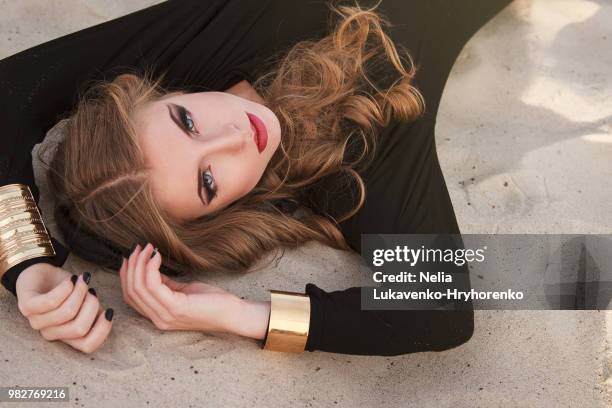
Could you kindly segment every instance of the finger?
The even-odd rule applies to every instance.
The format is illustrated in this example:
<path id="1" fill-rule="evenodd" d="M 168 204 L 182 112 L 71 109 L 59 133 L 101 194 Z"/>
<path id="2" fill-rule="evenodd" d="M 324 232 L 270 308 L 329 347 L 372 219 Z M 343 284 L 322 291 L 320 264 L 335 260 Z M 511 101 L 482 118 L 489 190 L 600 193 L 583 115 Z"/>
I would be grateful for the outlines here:
<path id="1" fill-rule="evenodd" d="M 204 288 L 207 293 L 227 293 L 227 291 L 219 287 L 207 284 L 203 282 L 199 281 L 191 282 L 189 283 L 177 281 L 172 279 L 166 275 L 160 273 L 163 284 L 167 286 L 173 292 L 173 296 L 177 295 L 176 291 L 187 294 L 192 293 L 202 293 Z"/>
<path id="2" fill-rule="evenodd" d="M 25 316 L 28 317 L 32 315 L 45 313 L 57 308 L 68 298 L 73 291 L 75 287 L 71 280 L 72 275 L 68 275 L 65 279 L 49 292 L 36 295 L 34 291 L 25 291 L 19 299 L 20 309 L 21 313 Z"/>
<path id="3" fill-rule="evenodd" d="M 136 269 L 142 264 L 143 258 L 149 252 L 150 255 L 150 244 L 147 244 L 142 250 L 133 254 L 132 266 L 127 270 L 127 288 L 128 296 L 137 307 L 142 315 L 152 320 L 154 320 L 158 318 L 157 314 L 152 311 L 143 301 L 140 297 L 140 294 L 136 292 Z"/>
<path id="4" fill-rule="evenodd" d="M 141 315 L 147 316 L 146 310 L 142 306 L 141 302 L 137 297 L 134 288 L 134 272 L 135 270 L 143 250 L 144 250 L 148 247 L 142 248 L 138 244 L 136 248 L 131 255 L 128 261 L 128 267 L 126 271 L 126 292 L 128 300 L 134 305 L 133 307 L 138 310 Z"/>
<path id="5" fill-rule="evenodd" d="M 183 288 L 188 284 L 184 282 L 180 282 L 172 279 L 168 276 L 160 272 L 161 282 L 173 291 L 179 291 L 183 289 Z M 161 266 L 161 256 L 159 262 Z"/>
<path id="6" fill-rule="evenodd" d="M 132 296 L 133 296 L 133 292 L 131 286 L 132 282 L 130 277 L 134 269 L 137 258 L 141 251 L 141 247 L 138 243 L 136 247 L 128 259 L 127 266 L 125 273 L 125 295 L 124 299 L 130 306 L 136 310 L 142 315 L 146 315 L 144 311 L 135 301 Z"/>
<path id="7" fill-rule="evenodd" d="M 48 312 L 44 313 L 31 315 L 28 317 L 31 327 L 36 330 L 40 330 L 52 326 L 63 324 L 74 319 L 78 314 L 84 299 L 88 292 L 88 286 L 83 279 L 83 275 L 79 275 L 71 293 L 61 304 L 60 306 Z"/>
<path id="8" fill-rule="evenodd" d="M 119 271 L 120 279 L 122 294 L 124 301 L 134 309 L 138 310 L 133 303 L 129 297 L 127 291 L 127 272 L 129 263 L 129 259 L 123 258 L 121 267 Z"/>
<path id="9" fill-rule="evenodd" d="M 125 300 L 126 297 L 126 280 L 125 280 L 127 265 L 127 259 L 123 257 L 122 256 L 122 261 L 121 266 L 119 270 L 120 283 L 122 292 L 122 295 Z"/>
<path id="10" fill-rule="evenodd" d="M 176 308 L 177 300 L 177 294 L 166 284 L 169 283 L 173 286 L 178 287 L 169 278 L 159 272 L 162 261 L 161 255 L 158 251 L 150 261 L 147 267 L 147 271 L 145 277 L 145 284 L 156 301 L 160 303 L 162 307 L 169 311 L 171 311 Z"/>
<path id="11" fill-rule="evenodd" d="M 63 324 L 48 327 L 40 331 L 45 339 L 49 340 L 64 339 L 70 339 L 83 337 L 89 332 L 94 321 L 100 309 L 100 303 L 96 295 L 88 293 L 76 317 L 72 320 Z"/>
<path id="12" fill-rule="evenodd" d="M 152 245 L 148 246 L 142 251 L 141 258 L 136 265 L 136 269 L 134 272 L 134 289 L 142 302 L 151 312 L 155 314 L 155 318 L 162 321 L 169 321 L 172 319 L 172 315 L 167 307 L 159 303 L 151 291 L 147 284 L 147 280 L 146 276 L 151 273 L 155 273 L 150 266 L 151 264 L 151 256 L 154 249 Z"/>
<path id="13" fill-rule="evenodd" d="M 162 308 L 161 306 L 152 296 L 145 285 L 145 280 L 144 276 L 146 272 L 146 266 L 148 263 L 154 249 L 151 244 L 147 244 L 141 253 L 140 253 L 136 263 L 135 268 L 131 276 L 133 283 L 132 285 L 134 292 L 133 296 L 141 307 L 144 309 L 148 317 L 155 322 L 164 321 L 168 321 L 170 317 L 167 311 Z"/>
<path id="14" fill-rule="evenodd" d="M 104 342 L 108 337 L 112 328 L 112 323 L 113 313 L 109 313 L 111 320 L 106 319 L 107 311 L 113 309 L 102 309 L 98 314 L 94 323 L 91 329 L 87 335 L 81 338 L 75 339 L 62 339 L 62 341 L 76 349 L 77 349 L 86 353 L 91 353 L 97 350 Z"/>

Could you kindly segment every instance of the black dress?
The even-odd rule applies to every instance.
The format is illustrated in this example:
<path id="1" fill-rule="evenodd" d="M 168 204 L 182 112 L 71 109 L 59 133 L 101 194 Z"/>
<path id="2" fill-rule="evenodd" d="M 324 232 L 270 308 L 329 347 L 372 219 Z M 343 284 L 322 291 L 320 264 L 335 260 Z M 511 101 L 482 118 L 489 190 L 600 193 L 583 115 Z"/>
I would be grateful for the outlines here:
<path id="1" fill-rule="evenodd" d="M 45 133 L 74 106 L 81 84 L 90 79 L 108 79 L 130 67 L 151 67 L 157 72 L 167 70 L 165 87 L 177 86 L 196 92 L 209 90 L 222 91 L 244 79 L 253 82 L 271 56 L 281 54 L 299 40 L 317 38 L 328 33 L 330 13 L 325 1 L 299 0 L 171 0 L 36 46 L 0 61 L 0 130 L 0 184 L 21 183 L 29 185 L 38 201 L 38 191 L 34 182 L 31 155 L 32 147 L 43 140 Z M 466 42 L 484 24 L 512 0 L 383 0 L 378 10 L 394 25 L 388 32 L 393 40 L 407 49 L 418 67 L 416 83 L 428 106 L 425 115 L 413 123 L 393 123 L 385 128 L 373 164 L 361 174 L 366 182 L 367 196 L 364 207 L 354 216 L 340 225 L 349 246 L 360 252 L 360 233 L 460 233 L 437 156 L 434 133 L 439 102 L 453 63 Z M 361 310 L 359 286 L 329 293 L 309 282 L 305 289 L 311 300 L 311 322 L 306 349 L 349 354 L 376 355 L 395 355 L 421 351 L 438 351 L 461 345 L 473 334 L 473 311 L 377 311 Z M 44 262 L 62 266 L 69 251 L 53 238 L 57 256 L 27 260 L 12 268 L 3 276 L 2 285 L 15 295 L 15 283 L 20 272 L 33 263 Z M 363 6 L 372 5 L 372 1 L 360 1 Z"/>

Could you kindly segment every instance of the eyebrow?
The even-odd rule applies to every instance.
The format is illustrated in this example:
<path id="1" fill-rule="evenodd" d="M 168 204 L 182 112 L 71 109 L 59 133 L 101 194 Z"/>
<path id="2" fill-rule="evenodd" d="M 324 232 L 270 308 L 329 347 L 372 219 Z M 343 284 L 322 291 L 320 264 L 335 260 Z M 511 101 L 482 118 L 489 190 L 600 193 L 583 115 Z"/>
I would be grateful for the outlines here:
<path id="1" fill-rule="evenodd" d="M 184 133 L 191 139 L 192 135 L 185 129 L 180 121 L 175 117 L 174 112 L 171 106 L 178 106 L 184 109 L 186 109 L 182 106 L 171 103 L 166 105 L 168 108 L 170 116 L 172 120 L 179 128 Z M 202 177 L 199 167 L 196 172 L 197 182 L 197 193 L 200 199 L 204 205 L 208 205 L 204 199 L 202 195 Z"/>

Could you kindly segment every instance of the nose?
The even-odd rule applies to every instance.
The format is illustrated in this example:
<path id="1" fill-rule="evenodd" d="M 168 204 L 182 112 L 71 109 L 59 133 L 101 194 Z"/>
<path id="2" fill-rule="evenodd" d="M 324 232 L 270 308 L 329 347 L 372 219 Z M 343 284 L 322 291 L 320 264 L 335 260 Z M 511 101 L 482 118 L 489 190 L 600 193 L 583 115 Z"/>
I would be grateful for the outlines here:
<path id="1" fill-rule="evenodd" d="M 242 127 L 233 123 L 222 125 L 214 129 L 210 129 L 200 136 L 200 140 L 203 144 L 206 154 L 210 154 L 220 152 L 226 152 L 235 153 L 241 151 L 246 145 L 251 134 L 251 129 Z"/>

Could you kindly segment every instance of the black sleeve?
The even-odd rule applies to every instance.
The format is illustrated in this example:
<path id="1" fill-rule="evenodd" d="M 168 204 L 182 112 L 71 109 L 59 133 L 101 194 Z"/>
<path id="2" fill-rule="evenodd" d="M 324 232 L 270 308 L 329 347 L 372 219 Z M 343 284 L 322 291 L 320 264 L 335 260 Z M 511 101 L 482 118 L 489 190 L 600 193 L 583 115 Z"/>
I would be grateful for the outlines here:
<path id="1" fill-rule="evenodd" d="M 46 263 L 60 267 L 64 264 L 69 254 L 68 249 L 60 243 L 52 236 L 50 237 L 56 254 L 54 257 L 46 256 L 48 257 L 38 257 L 29 259 L 19 263 L 8 270 L 2 277 L 2 285 L 16 297 L 16 281 L 21 272 L 31 265 L 38 263 Z M 28 183 L 22 182 L 24 184 Z"/>
<path id="2" fill-rule="evenodd" d="M 437 156 L 434 134 L 437 110 L 447 78 L 456 58 L 465 44 L 477 30 L 512 0 L 426 0 L 382 1 L 381 10 L 394 25 L 391 35 L 395 43 L 404 46 L 410 53 L 418 69 L 415 83 L 423 95 L 427 106 L 425 115 L 414 123 L 393 123 L 382 131 L 381 141 L 373 163 L 362 175 L 366 185 L 366 202 L 356 215 L 340 224 L 340 228 L 349 245 L 357 252 L 361 252 L 361 234 L 460 234 L 454 211 Z M 472 305 L 456 302 L 450 310 L 361 310 L 361 287 L 328 292 L 309 282 L 305 289 L 311 300 L 310 330 L 305 349 L 357 355 L 397 355 L 423 351 L 439 351 L 456 347 L 471 338 L 474 330 L 474 317 Z M 460 268 L 467 278 L 457 283 L 461 290 L 469 290 L 469 270 L 465 267 Z M 339 199 L 334 202 L 335 210 L 344 210 L 351 201 Z"/>
<path id="3" fill-rule="evenodd" d="M 361 306 L 361 287 L 353 287 L 343 290 L 328 292 L 310 282 L 305 289 L 311 300 L 310 330 L 305 350 L 312 351 L 316 350 L 346 354 L 391 356 L 423 351 L 441 351 L 461 345 L 470 339 L 474 330 L 474 316 L 471 302 L 456 301 L 450 304 L 450 310 L 364 310 Z M 460 234 L 454 212 L 435 153 L 435 149 L 431 147 L 423 162 L 412 162 L 421 170 L 413 180 L 414 199 L 405 204 L 399 204 L 399 197 L 394 201 L 369 202 L 352 218 L 340 225 L 347 242 L 357 251 L 361 251 L 360 233 L 413 234 Z M 453 283 L 443 287 L 463 291 L 470 291 L 469 269 L 465 265 L 457 270 L 431 269 L 454 273 Z M 380 194 L 390 189 L 371 183 L 369 193 Z M 391 187 L 391 194 L 406 194 L 402 189 Z M 417 273 L 422 270 L 416 266 L 405 271 Z M 390 167 L 399 165 L 392 160 L 384 163 Z"/>

